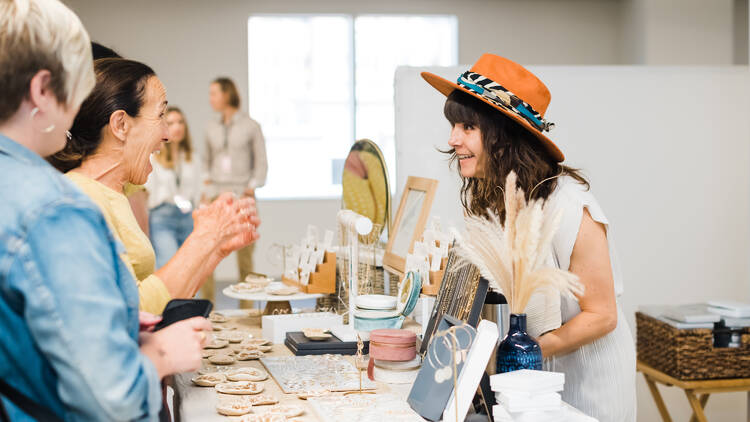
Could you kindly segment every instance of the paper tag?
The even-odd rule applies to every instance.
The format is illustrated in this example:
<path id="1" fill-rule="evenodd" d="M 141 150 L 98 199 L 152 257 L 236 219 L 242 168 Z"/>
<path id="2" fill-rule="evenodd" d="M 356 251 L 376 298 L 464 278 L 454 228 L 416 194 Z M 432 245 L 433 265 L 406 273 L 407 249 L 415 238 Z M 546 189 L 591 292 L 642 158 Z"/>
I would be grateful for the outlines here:
<path id="1" fill-rule="evenodd" d="M 308 248 L 305 248 L 301 253 L 299 257 L 298 266 L 301 267 L 308 262 L 312 251 Z"/>
<path id="2" fill-rule="evenodd" d="M 180 195 L 175 195 L 173 199 L 175 204 L 180 210 L 183 214 L 186 214 L 192 211 L 192 205 L 191 201 L 184 197 Z"/>
<path id="3" fill-rule="evenodd" d="M 431 260 L 430 271 L 431 271 L 435 272 L 440 270 L 442 259 L 442 257 L 438 248 L 433 247 L 433 249 L 431 253 Z"/>
<path id="4" fill-rule="evenodd" d="M 303 271 L 300 276 L 300 283 L 304 285 L 308 285 L 309 283 L 310 276 L 310 272 L 308 271 Z"/>
<path id="5" fill-rule="evenodd" d="M 334 235 L 334 232 L 330 230 L 326 230 L 325 232 L 323 244 L 323 248 L 327 251 L 332 251 L 332 247 Z"/>
<path id="6" fill-rule="evenodd" d="M 231 157 L 226 153 L 223 153 L 218 157 L 219 161 L 219 163 L 222 173 L 227 174 L 231 173 L 232 165 L 231 161 Z"/>
<path id="7" fill-rule="evenodd" d="M 415 242 L 413 247 L 414 255 L 421 256 L 426 256 L 428 253 L 428 248 L 426 244 L 422 242 Z"/>

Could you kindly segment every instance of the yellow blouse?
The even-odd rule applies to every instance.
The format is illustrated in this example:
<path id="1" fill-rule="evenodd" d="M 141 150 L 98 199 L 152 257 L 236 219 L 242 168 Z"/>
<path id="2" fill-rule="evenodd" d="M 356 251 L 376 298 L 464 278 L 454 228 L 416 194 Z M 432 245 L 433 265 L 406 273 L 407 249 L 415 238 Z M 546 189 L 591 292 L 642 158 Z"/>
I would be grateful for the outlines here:
<path id="1" fill-rule="evenodd" d="M 99 182 L 77 172 L 70 172 L 65 175 L 73 182 L 99 206 L 115 237 L 125 245 L 125 252 L 120 256 L 138 283 L 141 310 L 155 314 L 161 314 L 171 296 L 162 280 L 154 274 L 155 268 L 155 254 L 152 246 L 148 238 L 138 225 L 127 198 L 123 193 L 119 193 Z"/>

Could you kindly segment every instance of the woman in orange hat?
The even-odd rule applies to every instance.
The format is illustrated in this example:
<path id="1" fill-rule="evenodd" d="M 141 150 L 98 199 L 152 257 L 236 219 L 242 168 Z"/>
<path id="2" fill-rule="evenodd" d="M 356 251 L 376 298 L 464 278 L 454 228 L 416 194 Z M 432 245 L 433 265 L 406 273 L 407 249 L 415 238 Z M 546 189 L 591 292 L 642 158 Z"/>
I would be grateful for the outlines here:
<path id="1" fill-rule="evenodd" d="M 508 174 L 514 170 L 527 199 L 543 198 L 555 209 L 563 210 L 562 222 L 554 239 L 550 262 L 577 275 L 586 290 L 576 301 L 562 296 L 558 305 L 553 301 L 535 315 L 527 309 L 529 333 L 537 338 L 545 358 L 545 369 L 565 373 L 566 382 L 563 400 L 599 421 L 632 422 L 636 420 L 635 393 L 635 352 L 631 333 L 618 301 L 623 289 L 615 255 L 609 222 L 589 189 L 589 183 L 577 170 L 563 165 L 564 155 L 546 134 L 554 125 L 543 118 L 550 100 L 549 90 L 536 76 L 515 62 L 486 53 L 454 83 L 427 72 L 421 73 L 425 80 L 447 97 L 443 112 L 452 126 L 449 142 L 453 162 L 457 162 L 462 180 L 461 200 L 466 213 L 485 216 L 489 208 L 503 216 L 504 204 L 502 187 Z M 552 327 L 544 325 L 550 312 L 561 314 L 562 326 Z"/>

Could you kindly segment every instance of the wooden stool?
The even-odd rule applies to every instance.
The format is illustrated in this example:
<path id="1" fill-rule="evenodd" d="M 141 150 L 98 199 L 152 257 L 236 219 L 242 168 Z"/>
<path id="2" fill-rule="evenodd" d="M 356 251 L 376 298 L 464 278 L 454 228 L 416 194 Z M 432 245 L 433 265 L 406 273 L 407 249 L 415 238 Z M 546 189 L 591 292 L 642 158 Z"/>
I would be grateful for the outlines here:
<path id="1" fill-rule="evenodd" d="M 750 378 L 684 381 L 676 379 L 638 360 L 637 365 L 637 371 L 643 374 L 658 409 L 664 422 L 673 422 L 671 418 L 656 384 L 658 383 L 683 389 L 693 412 L 690 422 L 707 422 L 704 409 L 711 393 L 737 392 L 748 391 L 748 422 L 750 422 Z"/>

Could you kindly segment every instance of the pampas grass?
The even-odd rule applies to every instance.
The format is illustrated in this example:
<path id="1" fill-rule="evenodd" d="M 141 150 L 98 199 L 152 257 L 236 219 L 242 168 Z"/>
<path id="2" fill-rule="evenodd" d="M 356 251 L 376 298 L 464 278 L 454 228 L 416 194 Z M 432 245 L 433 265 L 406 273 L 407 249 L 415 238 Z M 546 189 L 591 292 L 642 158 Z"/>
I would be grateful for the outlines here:
<path id="1" fill-rule="evenodd" d="M 505 221 L 501 223 L 499 215 L 488 209 L 488 217 L 466 216 L 466 232 L 462 235 L 457 233 L 457 252 L 464 263 L 471 263 L 477 267 L 484 278 L 488 280 L 492 289 L 501 293 L 506 297 L 512 313 L 523 313 L 533 294 L 540 290 L 544 295 L 561 294 L 571 297 L 583 295 L 583 286 L 579 281 L 577 276 L 567 271 L 544 265 L 551 250 L 551 242 L 559 226 L 562 215 L 562 210 L 550 211 L 541 199 L 526 202 L 523 190 L 517 187 L 517 175 L 513 171 L 507 176 L 504 191 Z"/>

